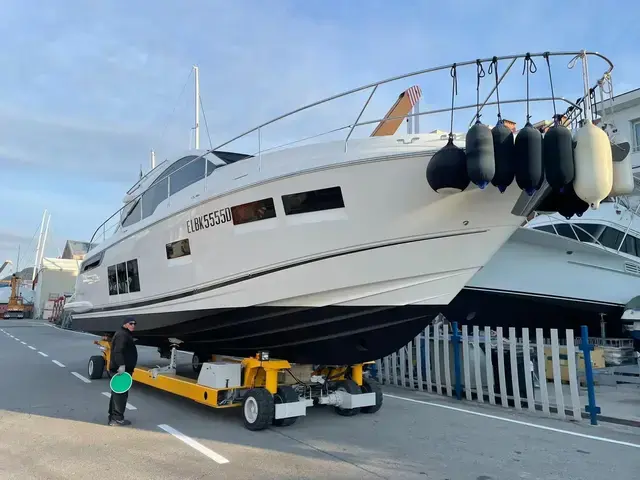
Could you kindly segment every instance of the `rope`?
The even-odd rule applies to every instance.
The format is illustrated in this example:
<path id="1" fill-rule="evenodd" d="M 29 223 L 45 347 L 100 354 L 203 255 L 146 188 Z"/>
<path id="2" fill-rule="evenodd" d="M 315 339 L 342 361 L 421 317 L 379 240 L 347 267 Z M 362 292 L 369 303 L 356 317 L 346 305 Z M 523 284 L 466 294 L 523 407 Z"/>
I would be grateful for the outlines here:
<path id="1" fill-rule="evenodd" d="M 174 114 L 177 107 L 179 101 L 184 92 L 193 72 L 193 69 L 190 69 L 189 75 L 187 77 L 185 81 L 181 91 L 174 105 L 173 109 L 171 113 L 168 117 L 164 127 L 163 128 L 160 138 L 164 138 L 165 133 L 168 126 L 169 118 L 171 118 Z"/>
<path id="2" fill-rule="evenodd" d="M 494 56 L 488 70 L 489 75 L 493 74 L 492 73 L 492 69 L 495 74 L 496 92 L 497 105 L 498 113 L 497 115 L 499 124 L 502 121 L 501 112 L 500 108 L 499 91 L 498 84 L 499 86 L 498 65 L 498 61 L 496 56 Z"/>
<path id="3" fill-rule="evenodd" d="M 454 110 L 454 103 L 455 95 L 457 95 L 457 74 L 456 70 L 458 65 L 454 63 L 450 71 L 450 75 L 452 78 L 452 93 L 451 108 L 450 131 L 449 138 L 452 139 L 453 137 L 453 132 Z"/>
<path id="4" fill-rule="evenodd" d="M 557 126 L 558 122 L 558 117 L 556 107 L 554 91 L 552 79 L 551 67 L 550 66 L 549 52 L 545 52 L 543 55 L 547 63 L 549 76 L 551 93 L 552 97 L 554 114 L 554 122 Z"/>
<path id="5" fill-rule="evenodd" d="M 200 107 L 202 111 L 204 121 L 205 125 L 205 129 L 207 133 L 208 139 L 209 139 L 210 149 L 213 150 L 213 148 L 211 138 L 206 117 L 206 115 L 201 96 L 199 98 Z"/>
<path id="6" fill-rule="evenodd" d="M 477 104 L 476 123 L 480 123 L 480 119 L 481 115 L 480 112 L 479 99 L 480 99 L 479 95 L 479 91 L 481 80 L 481 78 L 485 77 L 485 72 L 483 67 L 479 59 L 476 60 L 477 68 Z"/>
<path id="7" fill-rule="evenodd" d="M 527 116 L 526 114 L 527 123 L 530 123 L 530 117 L 531 119 L 530 110 L 530 100 L 529 73 L 533 74 L 537 72 L 537 68 L 532 58 L 531 57 L 530 53 L 527 53 L 524 59 L 523 70 L 523 76 L 526 72 L 526 96 Z"/>

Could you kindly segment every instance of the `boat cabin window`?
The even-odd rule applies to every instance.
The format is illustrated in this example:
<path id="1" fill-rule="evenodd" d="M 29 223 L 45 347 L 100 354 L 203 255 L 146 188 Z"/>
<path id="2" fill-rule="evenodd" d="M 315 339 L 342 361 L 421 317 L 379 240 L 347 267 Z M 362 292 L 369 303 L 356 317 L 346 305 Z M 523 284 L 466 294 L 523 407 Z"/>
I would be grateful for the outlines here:
<path id="1" fill-rule="evenodd" d="M 182 257 L 187 256 L 191 254 L 189 239 L 184 239 L 178 241 L 166 244 L 166 253 L 167 259 L 173 259 Z"/>
<path id="2" fill-rule="evenodd" d="M 127 279 L 129 286 L 129 292 L 131 293 L 140 292 L 140 286 L 138 268 L 137 260 L 135 259 L 127 261 Z"/>
<path id="3" fill-rule="evenodd" d="M 140 200 L 137 200 L 135 205 L 128 213 L 122 222 L 122 226 L 126 228 L 127 227 L 136 223 L 141 220 L 141 204 Z"/>
<path id="4" fill-rule="evenodd" d="M 555 234 L 556 233 L 552 225 L 541 225 L 543 226 L 539 226 L 533 227 L 533 229 L 542 231 Z"/>
<path id="5" fill-rule="evenodd" d="M 123 224 L 125 227 L 130 225 L 141 219 L 145 219 L 153 214 L 160 203 L 167 199 L 170 193 L 172 195 L 197 182 L 205 178 L 205 169 L 208 177 L 217 167 L 214 163 L 203 157 L 199 158 L 195 155 L 191 155 L 179 159 L 167 168 L 151 185 L 143 194 L 139 211 L 137 204 L 134 208 Z"/>
<path id="6" fill-rule="evenodd" d="M 117 280 L 116 269 L 115 265 L 113 266 L 109 266 L 108 269 L 108 279 L 109 295 L 117 295 L 118 293 L 118 285 Z"/>
<path id="7" fill-rule="evenodd" d="M 282 196 L 283 205 L 286 215 L 290 215 L 313 212 L 332 209 L 345 208 L 340 186 L 317 190 L 297 193 Z"/>
<path id="8" fill-rule="evenodd" d="M 238 225 L 276 217 L 275 205 L 272 197 L 231 207 L 231 211 L 234 225 Z"/>
<path id="9" fill-rule="evenodd" d="M 601 231 L 601 225 L 595 224 L 581 223 L 573 224 L 574 228 L 579 240 L 582 242 L 588 242 L 593 243 L 598 237 L 599 231 Z"/>
<path id="10" fill-rule="evenodd" d="M 86 260 L 82 263 L 81 270 L 83 273 L 87 271 L 98 267 L 102 260 L 104 251 Z"/>
<path id="11" fill-rule="evenodd" d="M 140 286 L 137 259 L 131 260 L 114 265 L 108 267 L 107 271 L 109 294 L 112 295 L 116 295 L 126 293 L 134 293 L 140 291 Z"/>
<path id="12" fill-rule="evenodd" d="M 534 229 L 560 235 L 567 238 L 573 239 L 577 239 L 582 242 L 594 242 L 594 238 L 597 239 L 599 230 L 601 230 L 602 226 L 597 224 L 579 223 L 572 223 L 571 225 L 567 223 L 557 223 L 559 224 L 536 226 L 538 227 L 533 227 Z"/>
<path id="13" fill-rule="evenodd" d="M 640 240 L 627 233 L 626 237 L 623 231 L 610 227 L 606 227 L 603 232 L 599 240 L 602 245 L 609 248 L 617 250 L 619 246 L 621 252 L 636 256 L 640 256 Z M 623 245 L 620 245 L 621 241 Z"/>

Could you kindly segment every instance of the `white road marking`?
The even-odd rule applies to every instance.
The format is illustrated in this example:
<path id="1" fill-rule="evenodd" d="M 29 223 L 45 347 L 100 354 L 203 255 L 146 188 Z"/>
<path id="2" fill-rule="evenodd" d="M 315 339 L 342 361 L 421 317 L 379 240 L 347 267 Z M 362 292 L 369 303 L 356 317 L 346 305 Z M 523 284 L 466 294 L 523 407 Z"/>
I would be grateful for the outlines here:
<path id="1" fill-rule="evenodd" d="M 28 345 L 28 348 L 34 350 L 36 350 L 36 348 L 32 346 Z"/>
<path id="2" fill-rule="evenodd" d="M 165 424 L 162 424 L 157 426 L 180 440 L 216 462 L 219 464 L 224 464 L 229 463 L 229 460 L 208 448 L 191 438 L 176 430 L 170 426 Z"/>
<path id="3" fill-rule="evenodd" d="M 126 404 L 126 409 L 131 410 L 137 410 L 137 407 L 129 403 Z M 110 398 L 111 394 L 110 392 L 102 392 L 102 396 L 103 395 L 107 397 Z"/>
<path id="4" fill-rule="evenodd" d="M 11 337 L 13 338 L 17 341 L 20 341 L 20 339 L 16 337 Z"/>
<path id="5" fill-rule="evenodd" d="M 38 351 L 38 355 L 39 354 L 44 357 L 48 357 L 49 356 L 45 353 L 41 351 Z"/>
<path id="6" fill-rule="evenodd" d="M 53 363 L 63 368 L 65 368 L 65 365 L 60 362 L 56 360 L 52 360 L 52 364 Z"/>
<path id="7" fill-rule="evenodd" d="M 636 448 L 640 449 L 640 444 L 636 444 L 612 439 L 608 438 L 585 434 L 541 425 L 498 416 L 469 410 L 452 406 L 402 397 L 385 393 L 383 397 L 387 397 L 406 401 L 455 411 L 502 421 L 553 432 L 599 441 Z"/>
<path id="8" fill-rule="evenodd" d="M 19 343 L 23 343 L 22 344 L 26 345 L 26 342 L 22 341 Z"/>
<path id="9" fill-rule="evenodd" d="M 54 328 L 63 332 L 78 334 L 84 335 L 87 336 L 92 336 L 97 338 L 101 338 L 100 336 L 85 332 L 77 331 L 73 330 L 63 329 L 56 325 L 46 325 L 52 328 Z"/>
<path id="10" fill-rule="evenodd" d="M 88 379 L 76 372 L 72 372 L 70 373 L 79 379 L 86 383 L 91 383 L 91 380 Z"/>

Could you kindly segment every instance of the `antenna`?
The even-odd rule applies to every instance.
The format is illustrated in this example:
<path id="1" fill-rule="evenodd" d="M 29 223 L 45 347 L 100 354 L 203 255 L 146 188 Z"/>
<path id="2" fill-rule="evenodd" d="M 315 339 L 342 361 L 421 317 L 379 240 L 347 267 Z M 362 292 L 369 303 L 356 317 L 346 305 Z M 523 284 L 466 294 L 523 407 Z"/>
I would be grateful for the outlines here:
<path id="1" fill-rule="evenodd" d="M 199 126 L 199 109 L 200 107 L 199 102 L 200 98 L 199 75 L 199 70 L 198 66 L 194 65 L 193 67 L 195 80 L 195 124 L 194 128 L 195 140 L 195 149 L 200 149 Z"/>
<path id="2" fill-rule="evenodd" d="M 155 153 L 153 149 L 151 151 L 151 169 L 153 170 L 156 166 Z"/>

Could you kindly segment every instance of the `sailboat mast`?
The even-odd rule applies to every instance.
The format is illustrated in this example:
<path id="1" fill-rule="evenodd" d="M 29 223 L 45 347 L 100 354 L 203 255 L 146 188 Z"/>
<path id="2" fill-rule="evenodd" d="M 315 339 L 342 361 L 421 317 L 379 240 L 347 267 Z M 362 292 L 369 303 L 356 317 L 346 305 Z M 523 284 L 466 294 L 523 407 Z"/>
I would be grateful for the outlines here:
<path id="1" fill-rule="evenodd" d="M 200 98 L 199 73 L 199 67 L 194 65 L 195 89 L 195 124 L 194 128 L 195 138 L 195 149 L 200 149 L 199 126 L 199 113 L 200 107 L 199 102 Z"/>
<path id="2" fill-rule="evenodd" d="M 37 246 L 32 275 L 32 282 L 35 280 L 36 272 L 39 266 L 38 262 L 40 255 L 40 251 L 42 244 L 43 237 L 45 225 L 45 221 L 47 214 L 47 210 L 45 209 L 43 214 L 39 236 Z"/>

